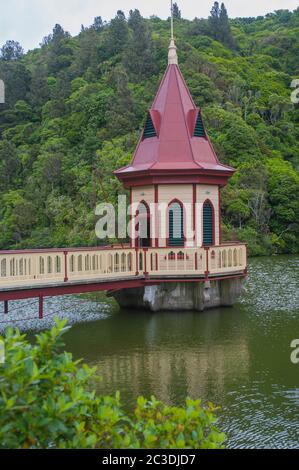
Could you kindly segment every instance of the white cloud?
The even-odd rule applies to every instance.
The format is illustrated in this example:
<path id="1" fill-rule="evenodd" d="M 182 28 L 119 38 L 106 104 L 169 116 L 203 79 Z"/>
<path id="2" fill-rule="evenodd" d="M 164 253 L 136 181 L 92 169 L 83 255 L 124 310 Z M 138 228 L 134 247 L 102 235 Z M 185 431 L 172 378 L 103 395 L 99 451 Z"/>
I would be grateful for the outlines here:
<path id="1" fill-rule="evenodd" d="M 56 23 L 60 23 L 63 27 L 74 35 L 79 32 L 81 24 L 87 26 L 91 24 L 95 16 L 101 16 L 106 20 L 112 19 L 118 9 L 122 9 L 127 14 L 130 9 L 138 8 L 143 16 L 157 15 L 162 18 L 169 16 L 170 0 L 153 0 L 149 1 L 140 0 L 36 0 L 0 0 L 0 46 L 8 39 L 13 39 L 19 41 L 25 49 L 36 47 L 45 35 L 49 34 Z M 243 16 L 253 16 L 262 15 L 278 9 L 288 9 L 293 10 L 299 6 L 298 0 L 250 0 L 224 0 L 230 17 Z M 203 0 L 196 2 L 192 0 L 176 0 L 184 17 L 191 19 L 195 17 L 207 17 L 214 0 Z"/>

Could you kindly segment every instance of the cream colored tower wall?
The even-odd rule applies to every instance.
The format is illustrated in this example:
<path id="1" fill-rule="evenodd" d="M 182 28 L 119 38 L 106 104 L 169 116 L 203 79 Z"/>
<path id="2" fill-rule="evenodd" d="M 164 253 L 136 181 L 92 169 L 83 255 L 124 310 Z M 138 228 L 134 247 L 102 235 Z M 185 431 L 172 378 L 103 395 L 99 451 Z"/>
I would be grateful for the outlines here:
<path id="1" fill-rule="evenodd" d="M 194 246 L 193 229 L 194 225 L 193 216 L 193 184 L 163 184 L 158 186 L 158 201 L 160 205 L 160 209 L 156 215 L 154 206 L 155 200 L 155 186 L 150 186 L 138 187 L 132 188 L 131 202 L 135 205 L 134 210 L 136 211 L 138 205 L 141 201 L 145 201 L 149 206 L 151 214 L 151 228 L 152 246 L 156 246 L 163 247 L 167 245 L 167 218 L 164 211 L 172 200 L 177 199 L 186 205 L 185 215 L 184 219 L 185 227 L 186 246 Z M 215 244 L 219 245 L 220 240 L 219 233 L 219 187 L 215 185 L 196 184 L 195 230 L 196 234 L 195 239 L 196 246 L 202 246 L 202 236 L 203 204 L 208 199 L 212 203 L 214 210 L 214 224 Z M 134 246 L 135 240 L 132 236 L 132 246 Z M 186 230 L 186 226 L 190 227 L 190 231 Z"/>
<path id="2" fill-rule="evenodd" d="M 190 227 L 191 230 L 193 230 L 193 212 L 192 208 L 193 200 L 193 184 L 172 184 L 168 185 L 158 185 L 158 200 L 160 204 L 163 203 L 167 207 L 172 200 L 176 199 L 185 204 L 186 204 L 186 208 L 184 220 L 184 225 Z M 165 226 L 165 232 L 164 234 L 160 227 L 159 233 L 159 244 L 158 246 L 162 247 L 167 245 L 167 217 L 164 216 L 164 221 L 166 217 L 166 221 L 163 222 L 163 206 L 162 206 L 158 216 L 158 225 L 159 227 Z M 186 246 L 193 246 L 193 236 L 188 235 L 185 231 L 186 242 Z"/>
<path id="3" fill-rule="evenodd" d="M 156 231 L 154 225 L 155 216 L 154 215 L 154 209 L 153 205 L 155 200 L 155 191 L 154 186 L 146 186 L 142 187 L 136 187 L 132 188 L 131 197 L 131 201 L 132 205 L 134 204 L 133 210 L 136 211 L 138 205 L 141 201 L 145 201 L 148 205 L 150 209 L 151 215 L 151 229 L 153 233 L 151 234 L 153 239 L 155 239 L 154 235 Z M 135 246 L 135 237 L 131 236 L 132 246 Z M 152 244 L 155 246 L 155 243 Z"/>
<path id="4" fill-rule="evenodd" d="M 210 185 L 198 184 L 196 193 L 197 211 L 196 232 L 197 230 L 197 243 L 200 247 L 203 241 L 202 236 L 203 204 L 208 199 L 212 203 L 214 210 L 214 227 L 215 241 L 215 245 L 219 245 L 220 238 L 219 235 L 219 186 L 215 185 Z"/>

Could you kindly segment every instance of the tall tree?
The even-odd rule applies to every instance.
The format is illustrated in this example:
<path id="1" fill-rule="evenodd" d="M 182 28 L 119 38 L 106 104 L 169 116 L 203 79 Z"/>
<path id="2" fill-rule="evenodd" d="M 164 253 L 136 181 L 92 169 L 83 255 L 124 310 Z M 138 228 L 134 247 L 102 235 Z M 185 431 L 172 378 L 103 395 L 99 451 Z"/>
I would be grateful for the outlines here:
<path id="1" fill-rule="evenodd" d="M 231 31 L 227 10 L 223 2 L 221 5 L 219 17 L 220 35 L 220 39 L 222 42 L 230 47 L 234 47 L 234 40 Z"/>
<path id="2" fill-rule="evenodd" d="M 100 32 L 103 27 L 103 21 L 101 16 L 98 16 L 94 18 L 94 22 L 92 26 L 92 27 L 95 31 Z"/>
<path id="3" fill-rule="evenodd" d="M 70 34 L 64 30 L 60 24 L 55 24 L 54 28 L 53 29 L 52 34 L 48 35 L 49 36 L 44 37 L 42 44 L 42 45 L 46 45 L 52 42 L 57 43 L 59 43 L 62 39 L 70 37 Z"/>
<path id="4" fill-rule="evenodd" d="M 30 73 L 23 63 L 22 61 L 14 60 L 8 61 L 0 60 L 0 78 L 4 81 L 5 85 L 5 105 L 1 105 L 0 112 L 5 107 L 13 106 L 16 101 L 24 99 L 29 88 L 30 78 Z M 0 119 L 1 122 L 1 116 Z"/>
<path id="5" fill-rule="evenodd" d="M 218 32 L 219 23 L 220 11 L 219 2 L 215 1 L 210 13 L 209 22 L 211 29 L 212 33 L 217 34 Z"/>
<path id="6" fill-rule="evenodd" d="M 0 59 L 6 61 L 18 60 L 19 59 L 24 55 L 24 51 L 22 47 L 19 42 L 12 40 L 8 40 L 2 47 L 0 51 Z"/>
<path id="7" fill-rule="evenodd" d="M 114 84 L 116 91 L 114 95 L 109 99 L 108 110 L 106 113 L 106 126 L 110 136 L 115 137 L 130 132 L 136 128 L 137 124 L 135 106 L 134 100 L 131 92 L 128 86 L 128 78 L 125 70 L 121 67 L 116 67 L 113 72 L 110 78 L 110 82 Z"/>
<path id="8" fill-rule="evenodd" d="M 219 2 L 215 1 L 210 13 L 209 22 L 211 33 L 213 37 L 217 40 L 221 42 L 229 47 L 234 47 L 235 43 L 232 35 L 227 11 L 225 6 L 223 2 L 219 7 Z"/>
<path id="9" fill-rule="evenodd" d="M 11 141 L 4 140 L 0 142 L 0 192 L 7 190 L 13 183 L 16 187 L 16 181 L 18 177 L 21 170 L 21 163 L 18 157 L 17 152 L 15 145 Z"/>
<path id="10" fill-rule="evenodd" d="M 50 72 L 55 74 L 64 68 L 68 67 L 71 63 L 73 52 L 69 44 L 70 34 L 63 29 L 61 25 L 57 24 L 53 27 L 53 32 L 43 40 L 43 46 L 48 45 L 49 47 L 47 51 L 49 55 L 48 66 Z"/>
<path id="11" fill-rule="evenodd" d="M 135 9 L 130 11 L 129 16 L 128 23 L 131 33 L 124 55 L 124 63 L 128 74 L 132 81 L 137 82 L 146 78 L 152 74 L 155 70 L 155 63 L 153 53 L 153 45 L 150 32 L 144 19 L 140 14 L 139 10 Z"/>
<path id="12" fill-rule="evenodd" d="M 30 84 L 30 89 L 28 95 L 29 100 L 34 107 L 39 108 L 45 104 L 48 100 L 50 96 L 50 92 L 47 80 L 47 71 L 45 66 L 40 65 L 32 70 Z"/>
<path id="13" fill-rule="evenodd" d="M 104 58 L 107 58 L 115 54 L 122 52 L 127 42 L 128 36 L 129 34 L 128 27 L 125 15 L 121 10 L 118 10 L 116 16 L 111 21 L 108 28 L 103 47 Z"/>
<path id="14" fill-rule="evenodd" d="M 173 17 L 177 19 L 180 19 L 181 17 L 181 10 L 179 8 L 177 3 L 174 3 L 173 6 Z"/>

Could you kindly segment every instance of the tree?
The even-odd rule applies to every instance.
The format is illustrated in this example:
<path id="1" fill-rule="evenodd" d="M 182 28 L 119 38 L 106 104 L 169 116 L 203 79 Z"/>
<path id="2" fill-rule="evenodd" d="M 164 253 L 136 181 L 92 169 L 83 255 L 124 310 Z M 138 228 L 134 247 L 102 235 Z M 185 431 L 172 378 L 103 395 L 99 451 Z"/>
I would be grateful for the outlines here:
<path id="1" fill-rule="evenodd" d="M 47 71 L 45 66 L 40 65 L 32 70 L 30 84 L 30 89 L 28 95 L 30 101 L 34 107 L 39 109 L 46 103 L 50 96 L 50 90 L 48 85 L 47 76 Z"/>
<path id="2" fill-rule="evenodd" d="M 145 21 L 140 14 L 139 10 L 135 9 L 130 11 L 129 15 L 128 24 L 132 32 L 131 36 L 128 42 L 124 55 L 124 63 L 128 74 L 132 81 L 137 82 L 152 75 L 155 70 L 155 65 L 151 35 L 148 29 Z"/>
<path id="3" fill-rule="evenodd" d="M 298 173 L 294 171 L 290 163 L 286 162 L 283 159 L 275 158 L 267 160 L 267 165 L 269 173 L 268 186 L 270 205 L 271 203 L 272 211 L 270 222 L 270 226 L 273 231 L 283 243 L 283 251 L 288 252 L 297 252 L 296 242 L 299 234 L 299 178 Z"/>
<path id="4" fill-rule="evenodd" d="M 12 40 L 8 40 L 2 47 L 0 51 L 0 59 L 6 61 L 10 61 L 17 60 L 23 57 L 24 53 L 24 51 L 22 47 L 19 42 Z"/>
<path id="5" fill-rule="evenodd" d="M 177 3 L 174 3 L 173 6 L 173 17 L 177 19 L 181 19 L 181 10 L 179 8 Z"/>
<path id="6" fill-rule="evenodd" d="M 166 64 L 169 27 L 167 22 L 155 17 L 146 20 L 134 9 L 127 18 L 121 10 L 110 23 L 101 27 L 100 19 L 73 39 L 59 24 L 55 27 L 41 48 L 26 54 L 19 60 L 0 60 L 0 78 L 5 84 L 5 104 L 0 103 L 0 241 L 2 248 L 31 248 L 41 246 L 81 246 L 94 244 L 94 204 L 102 198 L 97 170 L 102 176 L 101 186 L 106 190 L 106 199 L 113 202 L 120 186 L 112 175 L 112 171 L 128 162 L 134 151 L 139 131 L 144 122 L 144 112 L 151 104 Z M 249 244 L 251 254 L 269 254 L 269 248 L 275 252 L 298 251 L 299 235 L 296 224 L 295 176 L 285 172 L 285 163 L 296 173 L 299 169 L 299 108 L 290 102 L 290 82 L 298 75 L 299 25 L 299 9 L 292 13 L 279 12 L 266 17 L 228 20 L 226 11 L 220 1 L 215 4 L 210 18 L 178 21 L 178 32 L 182 27 L 180 63 L 195 103 L 203 108 L 205 123 L 221 162 L 235 167 L 237 171 L 223 193 L 224 225 Z M 221 23 L 231 25 L 238 40 L 238 49 L 232 52 L 223 38 Z M 64 223 L 66 209 L 78 223 Z M 32 212 L 35 217 L 31 230 L 28 222 Z"/>
<path id="7" fill-rule="evenodd" d="M 42 46 L 47 46 L 47 49 L 44 48 L 44 52 L 47 57 L 48 68 L 50 73 L 57 74 L 61 70 L 68 67 L 71 63 L 71 59 L 73 54 L 72 48 L 71 50 L 69 39 L 70 39 L 70 34 L 63 29 L 61 25 L 56 24 L 53 29 L 53 33 L 43 39 Z"/>
<path id="8" fill-rule="evenodd" d="M 124 13 L 120 10 L 118 10 L 116 16 L 111 21 L 107 29 L 104 43 L 103 52 L 105 58 L 114 55 L 114 54 L 122 52 L 126 45 L 129 33 L 126 18 Z"/>
<path id="9" fill-rule="evenodd" d="M 116 91 L 114 95 L 110 97 L 108 107 L 105 118 L 107 123 L 106 126 L 110 137 L 114 137 L 125 134 L 132 131 L 136 128 L 137 124 L 135 112 L 134 100 L 131 92 L 128 86 L 128 77 L 125 71 L 122 67 L 119 67 L 112 73 L 111 80 L 115 83 Z"/>
<path id="10" fill-rule="evenodd" d="M 44 37 L 42 45 L 47 45 L 53 42 L 59 43 L 62 39 L 70 37 L 70 34 L 64 30 L 60 24 L 56 24 L 53 29 L 52 34 L 48 35 L 49 36 Z"/>
<path id="11" fill-rule="evenodd" d="M 21 170 L 21 164 L 19 159 L 17 153 L 15 145 L 11 142 L 3 139 L 0 143 L 0 192 L 7 190 L 13 184 L 15 185 Z"/>
<path id="12" fill-rule="evenodd" d="M 14 106 L 15 102 L 19 100 L 23 100 L 29 90 L 31 76 L 29 71 L 22 61 L 17 60 L 5 61 L 0 60 L 0 78 L 4 81 L 5 85 L 5 108 L 8 108 Z M 0 118 L 0 129 L 1 127 L 1 116 Z M 2 109 L 1 104 L 0 106 L 0 112 Z"/>
<path id="13" fill-rule="evenodd" d="M 219 23 L 220 31 L 219 30 L 220 37 L 220 41 L 230 47 L 234 47 L 234 40 L 232 35 L 227 12 L 225 5 L 222 2 L 219 17 Z"/>
<path id="14" fill-rule="evenodd" d="M 212 35 L 217 40 L 221 42 L 229 47 L 234 47 L 234 40 L 231 31 L 227 11 L 223 2 L 220 7 L 218 2 L 214 2 L 210 15 L 209 19 L 209 23 Z"/>
<path id="15" fill-rule="evenodd" d="M 220 13 L 219 2 L 216 1 L 212 7 L 210 14 L 209 21 L 210 26 L 212 31 L 212 33 L 216 34 L 218 33 L 219 21 Z"/>
<path id="16" fill-rule="evenodd" d="M 127 415 L 121 404 L 119 391 L 113 396 L 101 396 L 90 387 L 95 377 L 96 368 L 74 361 L 71 354 L 63 350 L 62 335 L 68 330 L 65 320 L 61 321 L 56 318 L 54 328 L 37 335 L 35 343 L 29 342 L 23 334 L 10 328 L 6 331 L 5 338 L 0 338 L 5 344 L 5 363 L 1 365 L 0 392 L 0 448 L 34 449 L 43 448 L 67 448 L 122 449 L 131 448 L 159 449 L 166 448 L 177 449 L 222 448 L 226 436 L 216 428 L 216 413 L 218 409 L 210 403 L 207 407 L 202 405 L 200 400 L 187 399 L 184 407 L 167 406 L 153 397 L 149 400 L 142 397 L 137 398 L 135 412 Z"/>
<path id="17" fill-rule="evenodd" d="M 94 22 L 92 26 L 92 27 L 95 31 L 100 32 L 102 30 L 103 26 L 103 21 L 101 16 L 98 16 L 94 18 Z"/>

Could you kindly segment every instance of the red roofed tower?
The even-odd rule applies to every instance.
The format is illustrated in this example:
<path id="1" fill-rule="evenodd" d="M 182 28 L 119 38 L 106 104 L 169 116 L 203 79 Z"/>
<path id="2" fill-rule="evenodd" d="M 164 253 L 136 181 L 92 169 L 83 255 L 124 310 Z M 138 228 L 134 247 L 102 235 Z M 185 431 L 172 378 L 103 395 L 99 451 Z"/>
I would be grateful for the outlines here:
<path id="1" fill-rule="evenodd" d="M 131 192 L 131 203 L 140 204 L 142 208 L 137 212 L 145 212 L 151 228 L 147 237 L 138 240 L 133 233 L 131 244 L 156 247 L 173 246 L 188 246 L 219 245 L 221 240 L 220 225 L 220 188 L 225 185 L 235 170 L 220 163 L 205 130 L 200 109 L 196 107 L 179 68 L 175 43 L 171 38 L 168 59 L 168 65 L 154 101 L 148 113 L 144 129 L 130 164 L 116 171 L 116 175 Z M 162 203 L 168 206 L 167 218 L 161 218 L 153 204 Z M 186 237 L 186 224 L 191 226 L 196 235 L 190 238 Z M 185 205 L 192 208 L 190 217 L 185 210 Z M 161 227 L 162 223 L 168 227 Z"/>

